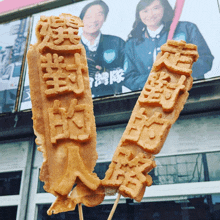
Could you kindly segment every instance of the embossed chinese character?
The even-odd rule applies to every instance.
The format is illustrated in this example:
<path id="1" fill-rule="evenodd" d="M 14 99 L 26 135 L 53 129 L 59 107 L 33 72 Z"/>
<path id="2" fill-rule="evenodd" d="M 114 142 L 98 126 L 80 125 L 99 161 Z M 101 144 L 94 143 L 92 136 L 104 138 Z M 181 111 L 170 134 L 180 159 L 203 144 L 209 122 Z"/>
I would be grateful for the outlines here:
<path id="1" fill-rule="evenodd" d="M 53 190 L 63 196 L 67 195 L 71 191 L 76 180 L 78 177 L 89 189 L 93 190 L 96 190 L 100 184 L 100 180 L 96 174 L 88 172 L 88 170 L 85 166 L 79 152 L 79 147 L 75 144 L 70 144 L 67 149 L 68 153 L 68 158 L 67 156 L 68 163 L 66 171 L 62 178 L 58 180 L 56 184 L 54 184 Z"/>
<path id="2" fill-rule="evenodd" d="M 90 138 L 91 130 L 91 117 L 90 113 L 91 109 L 89 109 L 89 105 L 85 104 L 82 104 L 78 105 L 76 99 L 75 99 L 73 100 L 72 100 L 69 108 L 67 113 L 68 125 L 69 125 L 70 139 L 81 141 L 85 141 L 89 139 Z"/>
<path id="3" fill-rule="evenodd" d="M 80 36 L 76 35 L 77 33 L 78 35 L 78 29 L 76 30 L 73 28 L 69 27 L 64 29 L 61 27 L 58 28 L 50 31 L 52 31 L 52 38 L 55 45 L 58 45 L 64 42 L 65 39 L 69 40 L 72 44 L 77 45 L 80 41 Z"/>
<path id="4" fill-rule="evenodd" d="M 55 28 L 64 27 L 65 25 L 65 19 L 58 16 L 51 16 L 50 19 L 50 26 L 51 28 Z"/>
<path id="5" fill-rule="evenodd" d="M 41 16 L 40 20 L 38 23 L 36 30 L 36 34 L 38 38 L 40 41 L 40 43 L 38 47 L 39 51 L 42 52 L 44 48 L 49 48 L 55 50 L 66 50 L 64 51 L 76 49 L 81 47 L 83 46 L 79 45 L 80 40 L 80 36 L 78 34 L 78 29 L 83 26 L 81 19 L 75 16 L 73 16 L 69 14 L 61 14 L 61 16 L 60 17 L 54 16 L 49 17 L 49 18 L 45 16 Z"/>
<path id="6" fill-rule="evenodd" d="M 45 16 L 41 16 L 40 19 L 40 21 L 38 23 L 38 29 L 36 30 L 36 34 L 39 39 L 39 37 L 43 38 L 48 34 L 49 26 L 49 18 Z"/>
<path id="7" fill-rule="evenodd" d="M 90 139 L 91 129 L 91 119 L 89 106 L 85 104 L 77 104 L 77 99 L 72 99 L 69 108 L 67 109 L 60 106 L 61 104 L 60 100 L 55 100 L 54 103 L 53 108 L 48 108 L 49 116 L 50 131 L 51 137 L 51 143 L 56 144 L 58 139 L 59 140 L 64 139 L 69 139 L 79 141 L 86 141 Z"/>
<path id="8" fill-rule="evenodd" d="M 57 140 L 69 138 L 69 132 L 67 119 L 66 114 L 66 109 L 59 106 L 61 105 L 60 101 L 56 100 L 54 102 L 53 108 L 49 108 L 48 110 L 49 116 L 50 132 L 51 138 L 51 143 L 56 143 L 57 141 Z"/>
<path id="9" fill-rule="evenodd" d="M 158 112 L 156 112 L 150 117 L 148 117 L 144 108 L 141 108 L 139 112 L 135 115 L 131 117 L 131 122 L 127 128 L 124 134 L 123 141 L 125 144 L 131 142 L 141 147 L 145 151 L 150 153 L 155 154 L 159 152 L 162 146 L 162 144 L 161 146 L 162 141 L 160 141 L 166 137 L 166 133 L 165 131 L 171 127 L 169 120 L 165 119 L 162 118 L 162 114 Z"/>
<path id="10" fill-rule="evenodd" d="M 170 75 L 164 72 L 157 72 L 155 73 L 150 75 L 148 80 L 144 87 L 143 91 L 139 99 L 139 103 L 142 105 L 153 105 L 162 106 L 163 110 L 167 112 L 169 112 L 173 111 L 175 104 L 175 103 L 178 98 L 180 93 L 185 91 L 185 86 L 184 84 L 186 80 L 186 76 L 182 75 L 179 80 L 175 83 L 170 83 L 171 79 Z"/>
<path id="11" fill-rule="evenodd" d="M 47 88 L 45 91 L 46 96 L 52 96 L 69 92 L 72 92 L 78 95 L 80 95 L 84 92 L 83 71 L 85 70 L 85 66 L 81 64 L 81 56 L 79 53 L 75 53 L 74 56 L 73 64 L 66 64 L 63 56 L 59 56 L 56 54 L 51 55 L 49 52 L 46 56 L 41 56 L 41 68 L 44 74 L 43 77 L 46 82 L 47 86 Z"/>
<path id="12" fill-rule="evenodd" d="M 192 72 L 191 66 L 193 62 L 192 58 L 182 55 L 179 53 L 174 54 L 167 52 L 164 53 L 164 54 L 159 60 L 155 61 L 155 62 L 153 66 L 153 70 L 158 71 L 162 69 L 164 67 L 166 67 L 169 71 L 174 72 L 179 74 L 183 74 L 187 76 L 190 76 Z"/>
<path id="13" fill-rule="evenodd" d="M 119 187 L 119 191 L 120 193 L 133 198 L 137 197 L 141 191 L 143 187 L 152 185 L 152 179 L 147 173 L 156 166 L 154 161 L 148 158 L 145 153 L 140 153 L 135 156 L 132 151 L 124 147 L 120 147 L 117 153 L 114 157 L 108 171 L 107 170 L 106 176 L 103 182 L 105 186 L 106 185 L 111 186 L 115 186 Z"/>
<path id="14" fill-rule="evenodd" d="M 196 46 L 191 44 L 186 44 L 186 42 L 185 41 L 181 41 L 179 42 L 170 40 L 166 44 L 161 47 L 162 55 L 154 64 L 152 70 L 153 71 L 157 71 L 162 70 L 163 67 L 167 68 L 169 71 L 174 72 L 178 74 L 182 74 L 188 76 L 190 76 L 192 72 L 191 68 L 194 61 L 195 62 L 198 58 L 198 54 Z"/>

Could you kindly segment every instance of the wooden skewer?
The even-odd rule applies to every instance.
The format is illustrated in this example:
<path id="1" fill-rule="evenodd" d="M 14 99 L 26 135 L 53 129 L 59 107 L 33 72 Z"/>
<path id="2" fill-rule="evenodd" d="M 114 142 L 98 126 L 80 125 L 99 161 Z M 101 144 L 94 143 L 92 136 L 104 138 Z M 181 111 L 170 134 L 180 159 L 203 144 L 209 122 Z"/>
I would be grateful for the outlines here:
<path id="1" fill-rule="evenodd" d="M 111 220 L 113 216 L 117 206 L 120 199 L 121 194 L 119 192 L 118 195 L 115 201 L 109 216 L 107 220 Z"/>
<path id="2" fill-rule="evenodd" d="M 79 220 L 83 220 L 84 219 L 83 216 L 82 203 L 79 203 L 78 206 L 79 216 Z"/>

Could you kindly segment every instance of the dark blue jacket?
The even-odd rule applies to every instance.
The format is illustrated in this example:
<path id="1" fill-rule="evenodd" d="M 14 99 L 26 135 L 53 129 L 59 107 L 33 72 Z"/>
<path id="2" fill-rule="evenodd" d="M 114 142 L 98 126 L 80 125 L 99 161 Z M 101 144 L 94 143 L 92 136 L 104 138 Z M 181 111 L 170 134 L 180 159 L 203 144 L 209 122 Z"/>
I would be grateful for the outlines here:
<path id="1" fill-rule="evenodd" d="M 164 27 L 160 33 L 154 38 L 144 38 L 143 42 L 140 42 L 137 38 L 133 38 L 129 39 L 126 43 L 125 54 L 125 63 L 124 67 L 125 75 L 125 86 L 132 90 L 142 90 L 148 77 L 152 67 L 153 63 L 153 52 L 156 47 L 157 55 L 160 51 L 160 48 L 167 40 L 169 30 Z M 193 64 L 193 71 L 192 75 L 194 79 L 203 79 L 205 73 L 211 70 L 214 57 L 212 55 L 208 46 L 196 25 L 190 22 L 179 22 L 174 35 L 173 40 L 183 40 L 189 43 L 195 44 L 198 48 L 199 58 L 196 63 Z"/>
<path id="2" fill-rule="evenodd" d="M 110 35 L 105 35 L 101 34 L 100 41 L 96 52 L 89 51 L 88 47 L 82 42 L 86 50 L 87 59 L 89 71 L 90 83 L 91 88 L 93 97 L 106 96 L 121 93 L 122 89 L 122 84 L 124 80 L 124 74 L 123 70 L 124 60 L 124 53 L 125 41 L 118 37 Z"/>

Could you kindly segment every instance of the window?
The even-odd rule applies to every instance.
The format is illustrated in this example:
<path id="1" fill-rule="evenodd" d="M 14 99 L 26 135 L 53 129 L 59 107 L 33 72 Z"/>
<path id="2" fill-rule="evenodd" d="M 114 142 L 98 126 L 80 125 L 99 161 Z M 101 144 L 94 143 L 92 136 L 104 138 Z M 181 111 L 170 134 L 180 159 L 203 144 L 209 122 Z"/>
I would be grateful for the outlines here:
<path id="1" fill-rule="evenodd" d="M 17 172 L 12 172 L 0 173 L 0 196 L 11 195 L 19 195 L 20 189 L 21 179 L 22 171 L 15 171 Z"/>
<path id="2" fill-rule="evenodd" d="M 17 206 L 9 206 L 7 207 L 0 207 L 0 213 L 1 219 L 8 220 L 14 220 L 16 219 L 17 211 Z"/>
<path id="3" fill-rule="evenodd" d="M 116 220 L 147 220 L 145 219 L 158 220 L 167 219 L 171 220 L 194 219 L 198 219 L 203 220 L 210 219 L 215 220 L 219 219 L 220 209 L 220 193 L 215 195 L 207 195 L 189 196 L 184 199 L 180 200 L 167 201 L 151 202 L 147 202 L 135 203 L 130 199 L 126 199 L 126 202 L 123 204 L 118 204 L 116 211 L 115 211 L 113 219 Z M 53 215 L 48 217 L 46 213 L 50 205 L 48 203 L 43 205 L 38 205 L 38 209 L 37 220 L 63 220 L 79 220 L 78 210 L 77 207 L 74 211 Z M 107 219 L 109 215 L 112 208 L 112 204 L 106 204 L 91 208 L 83 206 L 83 215 L 85 219 L 95 220 L 100 219 Z"/>
<path id="4" fill-rule="evenodd" d="M 220 159 L 220 152 L 214 152 L 212 153 L 203 153 L 184 155 L 173 156 L 161 157 L 155 158 L 157 166 L 155 169 L 155 175 L 153 179 L 156 185 L 170 184 L 183 183 L 202 182 L 207 181 L 220 181 L 220 167 L 216 166 L 216 165 Z"/>
<path id="5" fill-rule="evenodd" d="M 15 140 L 8 142 L 0 142 L 0 219 L 9 220 L 21 220 L 25 219 L 26 210 L 27 206 L 27 197 L 29 189 L 29 185 L 31 166 L 31 162 L 33 154 L 33 139 L 24 139 L 22 140 Z"/>

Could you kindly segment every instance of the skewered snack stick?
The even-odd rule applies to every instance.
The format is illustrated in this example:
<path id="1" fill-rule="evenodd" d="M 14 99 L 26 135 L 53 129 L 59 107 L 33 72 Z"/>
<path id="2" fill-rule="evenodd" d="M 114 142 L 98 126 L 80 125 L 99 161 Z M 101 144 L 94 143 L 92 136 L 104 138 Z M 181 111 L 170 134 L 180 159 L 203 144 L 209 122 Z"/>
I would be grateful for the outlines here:
<path id="1" fill-rule="evenodd" d="M 78 205 L 79 216 L 79 220 L 84 220 L 83 215 L 82 204 L 80 202 Z"/>
<path id="2" fill-rule="evenodd" d="M 61 14 L 59 17 L 55 16 L 48 17 L 42 16 L 36 27 L 36 34 L 38 42 L 30 47 L 27 56 L 28 60 L 30 87 L 32 105 L 33 121 L 34 131 L 37 137 L 35 142 L 39 145 L 38 150 L 42 152 L 44 158 L 40 173 L 40 180 L 45 183 L 44 189 L 48 192 L 58 197 L 48 211 L 48 214 L 56 213 L 65 211 L 74 210 L 77 203 L 85 203 L 90 206 L 99 204 L 103 200 L 104 196 L 103 190 L 99 188 L 100 186 L 100 180 L 93 171 L 97 160 L 96 143 L 96 130 L 91 91 L 89 83 L 88 68 L 86 58 L 86 53 L 78 35 L 78 28 L 83 25 L 82 21 L 77 17 L 67 14 Z M 97 192 L 96 200 L 90 201 L 94 192 Z M 77 185 L 71 195 L 71 192 L 75 184 Z"/>
<path id="3" fill-rule="evenodd" d="M 192 65 L 198 58 L 197 47 L 192 44 L 188 44 L 184 41 L 179 41 L 169 40 L 161 48 L 161 53 L 159 53 L 151 71 L 151 73 L 136 103 L 125 131 L 114 154 L 113 158 L 102 184 L 108 194 L 113 194 L 118 191 L 122 195 L 136 200 L 140 202 L 144 194 L 146 186 L 152 185 L 152 177 L 148 174 L 156 165 L 154 159 L 154 155 L 159 153 L 165 141 L 172 124 L 176 121 L 188 97 L 188 91 L 192 88 L 193 79 L 191 75 L 192 71 Z"/>
<path id="4" fill-rule="evenodd" d="M 114 214 L 116 209 L 121 196 L 119 193 L 115 201 L 111 211 L 109 215 L 107 220 L 111 220 Z"/>

